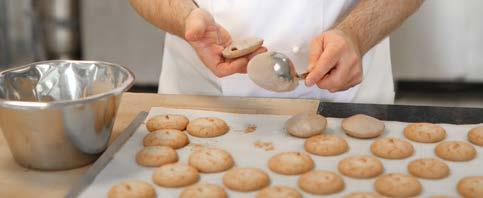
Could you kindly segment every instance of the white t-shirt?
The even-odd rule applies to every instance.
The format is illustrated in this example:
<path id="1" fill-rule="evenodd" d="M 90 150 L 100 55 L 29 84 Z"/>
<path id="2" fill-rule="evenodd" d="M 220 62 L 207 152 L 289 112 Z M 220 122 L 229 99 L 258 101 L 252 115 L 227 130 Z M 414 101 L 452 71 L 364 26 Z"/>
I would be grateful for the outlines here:
<path id="1" fill-rule="evenodd" d="M 218 78 L 211 73 L 198 58 L 195 52 L 187 42 L 176 36 L 168 34 L 166 36 L 162 69 L 159 84 L 159 93 L 172 94 L 216 95 L 257 97 L 306 98 L 320 99 L 324 101 L 370 103 L 394 103 L 394 90 L 390 59 L 389 38 L 385 39 L 366 53 L 363 58 L 363 79 L 362 83 L 346 91 L 331 93 L 316 86 L 307 88 L 302 81 L 297 89 L 291 92 L 281 93 L 270 92 L 259 87 L 252 82 L 246 74 L 237 74 L 222 78 Z M 254 36 L 264 39 L 264 45 L 268 50 L 280 52 L 287 55 L 293 61 L 298 72 L 305 72 L 308 66 L 309 45 L 313 38 L 333 26 L 337 19 L 348 11 L 355 2 L 351 0 L 217 0 L 197 0 L 200 7 L 209 11 L 214 16 L 215 20 L 231 33 L 232 39 L 242 38 Z"/>

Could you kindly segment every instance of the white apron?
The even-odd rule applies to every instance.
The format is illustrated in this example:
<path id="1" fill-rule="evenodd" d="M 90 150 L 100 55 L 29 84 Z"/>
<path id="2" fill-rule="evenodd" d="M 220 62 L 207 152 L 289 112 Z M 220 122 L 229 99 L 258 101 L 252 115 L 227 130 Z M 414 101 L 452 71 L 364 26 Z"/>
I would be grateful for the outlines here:
<path id="1" fill-rule="evenodd" d="M 291 92 L 283 93 L 277 93 L 264 90 L 251 82 L 246 74 L 237 74 L 222 78 L 217 78 L 204 66 L 188 43 L 178 37 L 166 34 L 162 70 L 159 83 L 159 93 L 170 94 L 214 95 L 235 96 L 294 98 L 311 98 L 337 102 L 378 103 L 394 103 L 394 90 L 390 59 L 389 38 L 385 39 L 365 54 L 363 58 L 363 67 L 364 75 L 362 83 L 346 91 L 331 93 L 326 90 L 322 90 L 315 86 L 307 88 L 302 81 L 297 89 Z M 231 33 L 232 39 L 254 36 L 264 38 L 264 44 L 269 50 L 284 53 L 294 62 L 296 69 L 300 73 L 306 71 L 308 64 L 309 45 L 313 38 L 332 26 L 339 17 L 349 10 L 355 1 L 349 0 L 216 0 L 197 0 L 200 6 L 212 13 L 216 21 Z"/>

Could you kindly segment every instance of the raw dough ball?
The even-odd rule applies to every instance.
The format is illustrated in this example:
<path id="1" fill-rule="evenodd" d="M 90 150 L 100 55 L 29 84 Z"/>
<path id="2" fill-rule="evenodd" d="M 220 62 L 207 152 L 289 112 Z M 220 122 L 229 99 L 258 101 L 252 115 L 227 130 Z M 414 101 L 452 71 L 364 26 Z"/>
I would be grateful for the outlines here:
<path id="1" fill-rule="evenodd" d="M 479 198 L 483 197 L 483 176 L 469 176 L 471 177 L 466 177 L 460 180 L 457 185 L 457 189 L 460 194 L 464 197 L 471 198 Z"/>
<path id="2" fill-rule="evenodd" d="M 270 181 L 268 174 L 261 170 L 257 168 L 234 168 L 226 172 L 223 176 L 223 182 L 225 186 L 232 190 L 237 191 L 244 192 L 255 191 L 263 188 L 269 185 Z"/>
<path id="3" fill-rule="evenodd" d="M 305 112 L 306 113 L 302 113 L 295 115 L 288 120 L 285 124 L 285 128 L 289 134 L 294 135 L 292 136 L 300 137 L 304 138 L 309 137 L 323 133 L 326 127 L 327 123 L 327 122 L 326 118 L 320 115 L 315 113 Z"/>
<path id="4" fill-rule="evenodd" d="M 422 159 L 418 159 L 410 162 L 407 167 L 410 174 L 415 176 L 418 177 L 428 179 L 441 179 L 447 177 L 449 174 L 449 167 L 444 162 L 437 159 L 429 158 L 424 158 Z"/>
<path id="5" fill-rule="evenodd" d="M 175 163 L 176 164 L 167 164 L 155 169 L 153 176 L 153 181 L 158 185 L 164 187 L 181 187 L 190 185 L 196 183 L 199 179 L 199 174 L 197 170 L 191 166 L 179 164 Z"/>
<path id="6" fill-rule="evenodd" d="M 271 186 L 266 188 L 262 190 L 257 193 L 256 198 L 302 198 L 302 195 L 295 189 L 291 187 L 278 185 L 279 186 Z"/>
<path id="7" fill-rule="evenodd" d="M 385 128 L 385 126 L 383 122 L 375 118 L 362 114 L 359 114 L 343 119 L 341 126 L 347 135 L 358 138 L 372 138 L 376 137 L 380 135 L 384 132 Z"/>
<path id="8" fill-rule="evenodd" d="M 385 138 L 379 139 L 372 143 L 370 149 L 373 154 L 379 157 L 387 159 L 401 159 L 406 158 L 412 155 L 414 151 L 413 147 L 408 141 L 397 138 L 391 137 L 387 137 Z"/>
<path id="9" fill-rule="evenodd" d="M 298 183 L 299 187 L 306 192 L 317 195 L 326 195 L 336 193 L 343 190 L 345 185 L 342 177 L 330 171 L 315 170 L 304 174 L 299 178 Z"/>
<path id="10" fill-rule="evenodd" d="M 317 135 L 309 138 L 305 140 L 304 147 L 306 151 L 312 154 L 318 155 L 321 156 L 333 156 L 341 154 L 345 152 L 349 149 L 348 143 L 343 138 L 336 136 L 338 135 L 324 134 L 320 134 L 322 135 Z"/>
<path id="11" fill-rule="evenodd" d="M 483 146 L 483 126 L 479 126 L 474 128 L 469 131 L 467 137 L 468 135 L 468 140 L 472 143 L 479 146 Z"/>
<path id="12" fill-rule="evenodd" d="M 344 175 L 355 178 L 369 178 L 374 177 L 379 175 L 383 172 L 384 168 L 380 160 L 376 158 L 371 156 L 362 155 L 360 156 L 354 156 L 348 157 L 344 159 L 339 162 L 338 167 L 339 171 Z"/>
<path id="13" fill-rule="evenodd" d="M 234 162 L 230 154 L 226 151 L 221 149 L 215 148 L 203 148 L 193 152 L 189 157 L 189 164 L 199 170 L 200 172 L 209 173 L 222 172 L 234 166 Z"/>
<path id="14" fill-rule="evenodd" d="M 143 140 L 143 145 L 146 146 L 168 146 L 174 149 L 178 149 L 183 147 L 190 143 L 187 135 L 183 132 L 175 129 L 161 129 L 150 133 L 145 136 Z"/>
<path id="15" fill-rule="evenodd" d="M 255 51 L 263 45 L 263 39 L 258 38 L 254 37 L 249 37 L 251 38 L 247 38 L 233 41 L 230 45 L 223 50 L 222 53 L 225 58 L 232 59 L 247 55 Z"/>
<path id="16" fill-rule="evenodd" d="M 255 56 L 255 57 L 250 60 L 247 67 L 247 71 L 248 75 L 253 82 L 264 89 L 276 92 L 288 92 L 294 90 L 298 85 L 298 79 L 294 78 L 292 81 L 288 81 L 283 78 L 278 76 L 274 71 L 273 66 L 276 64 L 272 57 L 273 52 L 265 52 Z M 293 75 L 292 76 L 296 75 L 295 71 L 292 71 Z"/>
<path id="17" fill-rule="evenodd" d="M 439 157 L 445 160 L 454 161 L 468 161 L 474 159 L 476 156 L 477 151 L 476 150 L 471 144 L 461 141 L 446 141 L 437 145 L 435 149 L 435 154 Z"/>
<path id="18" fill-rule="evenodd" d="M 142 181 L 123 181 L 111 187 L 110 191 L 108 193 L 108 198 L 156 198 L 156 192 L 152 185 L 146 182 Z"/>
<path id="19" fill-rule="evenodd" d="M 429 123 L 412 123 L 414 124 L 410 124 L 405 128 L 403 134 L 404 132 L 405 137 L 409 139 L 417 142 L 426 143 L 433 143 L 441 141 L 446 137 L 446 131 L 441 127 L 435 124 Z"/>
<path id="20" fill-rule="evenodd" d="M 181 198 L 228 198 L 228 196 L 226 192 L 223 187 L 220 186 L 215 184 L 203 183 L 199 183 L 194 185 L 193 185 L 186 188 L 181 192 L 180 197 Z"/>
<path id="21" fill-rule="evenodd" d="M 225 121 L 221 119 L 213 117 L 205 117 L 203 118 L 198 118 L 193 120 L 188 124 L 187 129 L 188 133 L 192 135 L 193 136 L 200 137 L 204 138 L 215 137 L 223 135 L 229 131 L 229 128 Z"/>
<path id="22" fill-rule="evenodd" d="M 171 129 L 184 130 L 186 127 L 189 121 L 186 117 L 182 115 L 172 114 L 167 114 L 165 115 L 158 115 L 151 118 L 147 121 L 146 126 L 147 128 L 150 132 L 161 129 Z"/>
<path id="23" fill-rule="evenodd" d="M 173 163 L 177 161 L 178 161 L 178 156 L 175 150 L 169 147 L 165 146 L 147 146 L 149 147 L 145 147 L 139 151 L 136 155 L 136 161 L 139 165 L 151 167 L 157 167 L 161 166 L 165 164 Z"/>
<path id="24" fill-rule="evenodd" d="M 306 154 L 298 152 L 285 152 L 276 155 L 269 159 L 268 165 L 269 169 L 277 173 L 285 175 L 296 175 L 304 173 L 309 171 L 313 169 L 314 163 L 310 156 Z"/>
<path id="25" fill-rule="evenodd" d="M 394 197 L 412 197 L 416 196 L 420 194 L 422 190 L 422 186 L 419 181 L 415 178 L 411 176 L 403 174 L 397 173 L 390 173 L 384 175 L 377 178 L 375 182 L 375 190 L 379 193 L 385 196 Z"/>

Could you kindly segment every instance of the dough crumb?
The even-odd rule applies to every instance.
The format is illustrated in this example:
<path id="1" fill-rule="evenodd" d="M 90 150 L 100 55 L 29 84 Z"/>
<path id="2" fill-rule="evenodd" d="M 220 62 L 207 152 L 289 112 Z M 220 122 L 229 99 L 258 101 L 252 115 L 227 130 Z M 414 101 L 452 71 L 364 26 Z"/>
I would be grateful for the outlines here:
<path id="1" fill-rule="evenodd" d="M 247 125 L 247 126 L 244 131 L 246 133 L 251 133 L 255 131 L 256 131 L 257 127 L 255 124 L 251 124 Z"/>
<path id="2" fill-rule="evenodd" d="M 275 149 L 272 142 L 265 142 L 258 140 L 254 143 L 254 146 L 257 148 L 264 149 L 266 151 L 271 151 Z"/>

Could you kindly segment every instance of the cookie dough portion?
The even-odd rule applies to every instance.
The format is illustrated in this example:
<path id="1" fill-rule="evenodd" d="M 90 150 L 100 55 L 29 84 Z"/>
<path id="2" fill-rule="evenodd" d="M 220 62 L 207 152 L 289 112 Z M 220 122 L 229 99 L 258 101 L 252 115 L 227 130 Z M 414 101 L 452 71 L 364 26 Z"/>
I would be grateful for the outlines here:
<path id="1" fill-rule="evenodd" d="M 150 167 L 157 167 L 161 166 L 165 164 L 173 163 L 178 161 L 178 156 L 175 150 L 169 147 L 165 146 L 147 146 L 149 147 L 145 147 L 139 151 L 136 155 L 136 162 L 140 165 Z"/>
<path id="2" fill-rule="evenodd" d="M 198 118 L 193 120 L 189 123 L 187 127 L 187 131 L 193 136 L 204 138 L 215 137 L 223 135 L 229 131 L 229 128 L 225 121 L 221 119 L 213 117 L 204 117 L 202 118 Z"/>
<path id="3" fill-rule="evenodd" d="M 327 124 L 327 120 L 325 117 L 315 113 L 306 112 L 295 115 L 288 120 L 285 124 L 285 128 L 288 133 L 296 137 L 306 138 L 323 133 L 325 129 Z"/>
<path id="4" fill-rule="evenodd" d="M 174 114 L 168 114 L 164 115 L 158 115 L 151 118 L 147 121 L 146 126 L 149 132 L 155 131 L 161 129 L 170 129 L 185 130 L 187 125 L 189 121 L 188 118 L 182 115 Z"/>
<path id="5" fill-rule="evenodd" d="M 345 186 L 344 182 L 341 176 L 337 175 L 337 174 L 330 171 L 316 170 L 304 174 L 299 178 L 298 183 L 299 187 L 305 192 L 317 195 L 327 195 L 339 192 L 343 190 Z"/>
<path id="6" fill-rule="evenodd" d="M 457 187 L 458 192 L 464 197 L 472 198 L 476 198 L 483 197 L 483 176 L 469 176 L 471 177 L 467 177 L 463 178 L 458 182 Z"/>
<path id="7" fill-rule="evenodd" d="M 418 180 L 414 177 L 408 175 L 397 173 L 391 173 L 383 175 L 377 178 L 375 182 L 375 190 L 379 193 L 385 196 L 392 197 L 412 197 L 416 196 L 420 194 L 422 190 L 422 186 Z"/>
<path id="8" fill-rule="evenodd" d="M 344 196 L 344 198 L 384 198 L 384 197 L 376 193 L 372 192 L 353 192 L 349 194 Z"/>
<path id="9" fill-rule="evenodd" d="M 191 166 L 175 163 L 173 164 L 167 164 L 155 169 L 154 171 L 153 178 L 154 183 L 160 186 L 165 187 L 181 187 L 190 185 L 196 183 L 199 179 L 199 174 L 197 170 Z"/>
<path id="10" fill-rule="evenodd" d="M 228 198 L 228 196 L 226 192 L 223 187 L 220 186 L 215 184 L 205 183 L 199 183 L 194 185 L 193 185 L 186 188 L 181 192 L 180 197 L 181 198 Z"/>
<path id="11" fill-rule="evenodd" d="M 343 119 L 341 126 L 347 135 L 357 138 L 364 138 L 362 139 L 373 138 L 379 136 L 384 132 L 385 128 L 384 122 L 381 121 L 375 118 L 362 114 L 358 114 L 347 118 Z"/>
<path id="12" fill-rule="evenodd" d="M 408 165 L 408 171 L 411 175 L 422 178 L 429 179 L 440 179 L 444 178 L 448 176 L 450 170 L 447 164 L 440 160 L 432 158 L 421 158 L 423 159 L 418 159 L 410 162 Z"/>
<path id="13" fill-rule="evenodd" d="M 355 156 L 348 157 L 344 159 L 339 162 L 338 167 L 339 171 L 344 175 L 355 178 L 371 178 L 380 175 L 384 170 L 383 163 L 382 165 L 381 161 L 374 157 L 365 155 Z"/>
<path id="14" fill-rule="evenodd" d="M 478 126 L 480 127 L 476 127 L 470 130 L 467 135 L 468 141 L 469 141 L 474 144 L 479 146 L 483 146 L 483 126 Z"/>
<path id="15" fill-rule="evenodd" d="M 407 138 L 413 141 L 424 143 L 433 143 L 442 141 L 446 136 L 446 132 L 443 128 L 438 125 L 430 123 L 412 123 L 405 127 L 405 128 L 403 132 L 406 138 Z"/>
<path id="16" fill-rule="evenodd" d="M 166 146 L 170 147 L 174 149 L 178 149 L 183 147 L 189 144 L 189 140 L 187 135 L 183 132 L 175 129 L 161 129 L 150 133 L 145 136 L 143 140 L 143 145 L 146 146 Z"/>
<path id="17" fill-rule="evenodd" d="M 412 145 L 408 142 L 404 140 L 398 138 L 392 137 L 389 137 L 385 138 L 379 139 L 372 143 L 370 148 L 372 153 L 377 156 L 382 158 L 389 159 L 401 159 L 406 158 L 410 156 L 414 153 L 414 149 Z"/>
<path id="18" fill-rule="evenodd" d="M 232 190 L 237 191 L 244 192 L 255 191 L 263 188 L 269 185 L 270 179 L 268 175 L 263 170 L 256 168 L 234 168 L 226 172 L 223 176 L 223 182 L 226 187 Z"/>
<path id="19" fill-rule="evenodd" d="M 286 186 L 279 185 L 277 186 L 271 186 L 266 188 L 262 190 L 257 193 L 256 198 L 301 198 L 303 197 L 301 193 L 299 193 L 296 189 Z"/>
<path id="20" fill-rule="evenodd" d="M 277 173 L 285 175 L 295 175 L 302 174 L 311 170 L 314 168 L 314 163 L 312 159 L 309 155 L 299 152 L 284 152 L 274 156 L 269 160 L 268 165 L 269 169 Z"/>
<path id="21" fill-rule="evenodd" d="M 332 156 L 339 155 L 348 151 L 349 147 L 347 141 L 342 138 L 335 135 L 323 134 L 322 135 L 318 135 L 308 138 L 304 143 L 304 147 L 306 151 L 312 154 L 322 156 Z"/>
<path id="22" fill-rule="evenodd" d="M 156 198 L 156 192 L 153 186 L 147 182 L 134 180 L 132 181 L 123 181 L 111 187 L 111 188 L 108 193 L 108 198 Z"/>
<path id="23" fill-rule="evenodd" d="M 234 166 L 234 162 L 232 156 L 226 151 L 221 149 L 215 148 L 203 148 L 199 150 L 192 153 L 189 157 L 189 164 L 201 172 L 206 173 L 210 173 L 221 172 L 229 169 Z"/>
<path id="24" fill-rule="evenodd" d="M 249 37 L 251 38 L 247 38 L 233 41 L 231 44 L 222 51 L 222 56 L 223 54 L 224 58 L 231 59 L 237 58 L 242 56 L 247 55 L 255 51 L 263 45 L 263 39 L 258 38 L 254 37 Z"/>
<path id="25" fill-rule="evenodd" d="M 287 81 L 287 80 L 279 76 L 275 73 L 273 68 L 276 63 L 272 57 L 275 52 L 265 52 L 255 56 L 255 57 L 250 60 L 247 66 L 247 73 L 249 77 L 254 83 L 263 88 L 270 91 L 277 92 L 288 92 L 294 90 L 298 85 L 298 78 L 291 81 Z M 292 76 L 296 76 L 295 71 L 292 67 Z"/>
<path id="26" fill-rule="evenodd" d="M 477 153 L 476 149 L 470 144 L 462 141 L 446 141 L 439 144 L 435 147 L 435 154 L 439 157 L 445 160 L 454 161 L 469 161 L 475 158 Z"/>

